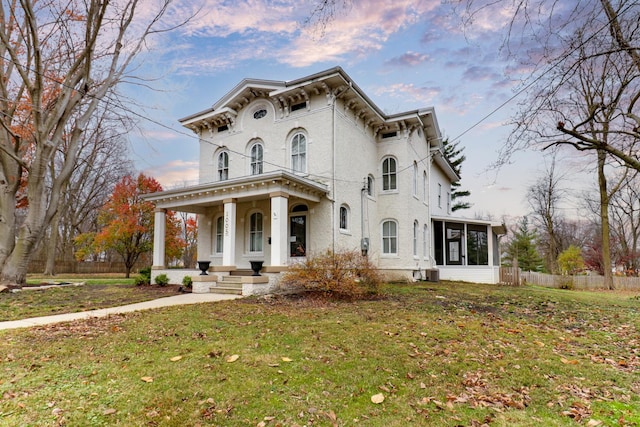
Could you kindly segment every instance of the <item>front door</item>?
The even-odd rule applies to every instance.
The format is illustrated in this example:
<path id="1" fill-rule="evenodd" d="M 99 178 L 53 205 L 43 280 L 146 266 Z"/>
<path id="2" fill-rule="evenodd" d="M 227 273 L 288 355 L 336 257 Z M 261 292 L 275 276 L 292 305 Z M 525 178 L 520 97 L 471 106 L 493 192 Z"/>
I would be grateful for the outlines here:
<path id="1" fill-rule="evenodd" d="M 306 237 L 306 215 L 297 215 L 295 214 L 290 217 L 290 257 L 302 257 L 306 255 L 307 242 Z"/>

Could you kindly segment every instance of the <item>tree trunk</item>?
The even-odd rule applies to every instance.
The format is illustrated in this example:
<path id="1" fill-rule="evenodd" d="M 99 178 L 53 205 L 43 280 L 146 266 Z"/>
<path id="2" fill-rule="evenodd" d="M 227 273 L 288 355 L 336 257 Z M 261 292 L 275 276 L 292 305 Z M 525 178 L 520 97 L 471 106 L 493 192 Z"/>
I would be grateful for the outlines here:
<path id="1" fill-rule="evenodd" d="M 57 252 L 58 233 L 59 229 L 60 215 L 61 214 L 57 213 L 54 218 L 51 225 L 50 230 L 50 236 L 47 245 L 45 270 L 44 270 L 43 274 L 47 276 L 55 276 L 55 263 Z"/>
<path id="2" fill-rule="evenodd" d="M 610 230 L 609 217 L 609 201 L 610 199 L 607 188 L 607 183 L 604 171 L 606 157 L 607 153 L 602 150 L 598 150 L 598 179 L 600 198 L 600 208 L 602 248 L 602 259 L 605 288 L 613 290 L 614 286 L 611 268 Z"/>

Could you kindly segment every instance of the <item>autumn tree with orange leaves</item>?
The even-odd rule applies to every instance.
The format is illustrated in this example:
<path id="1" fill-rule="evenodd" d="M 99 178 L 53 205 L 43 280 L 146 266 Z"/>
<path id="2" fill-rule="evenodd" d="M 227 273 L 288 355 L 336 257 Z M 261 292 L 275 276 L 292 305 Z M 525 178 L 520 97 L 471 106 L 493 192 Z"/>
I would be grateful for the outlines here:
<path id="1" fill-rule="evenodd" d="M 142 254 L 151 252 L 153 248 L 154 203 L 143 200 L 142 196 L 149 193 L 162 191 L 162 187 L 154 178 L 139 174 L 137 178 L 127 176 L 115 186 L 113 193 L 109 200 L 101 210 L 97 220 L 102 228 L 98 233 L 86 233 L 78 236 L 77 240 L 79 247 L 75 255 L 80 261 L 91 254 L 103 253 L 107 251 L 114 251 L 121 257 L 126 267 L 126 277 L 130 277 L 130 272 Z M 166 218 L 166 255 L 169 260 L 179 258 L 185 245 L 183 240 L 179 237 L 181 232 L 180 222 L 173 213 L 168 212 Z"/>
<path id="2" fill-rule="evenodd" d="M 122 101 L 114 90 L 122 83 L 134 77 L 132 73 L 136 68 L 135 60 L 147 47 L 149 38 L 175 28 L 162 25 L 171 0 L 144 4 L 144 13 L 136 13 L 143 7 L 139 0 L 125 0 L 117 2 L 93 0 L 44 1 L 32 0 L 8 0 L 0 3 L 0 285 L 19 287 L 24 284 L 30 259 L 59 209 L 61 197 L 75 169 L 82 138 L 98 108 L 122 111 Z M 53 159 L 60 150 L 65 150 L 64 163 L 54 167 Z"/>

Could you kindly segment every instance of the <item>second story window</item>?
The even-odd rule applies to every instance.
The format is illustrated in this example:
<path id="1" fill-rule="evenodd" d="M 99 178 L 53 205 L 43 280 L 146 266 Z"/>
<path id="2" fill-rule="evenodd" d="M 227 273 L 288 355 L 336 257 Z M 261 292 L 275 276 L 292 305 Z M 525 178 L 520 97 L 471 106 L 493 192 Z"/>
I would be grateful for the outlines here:
<path id="1" fill-rule="evenodd" d="M 217 169 L 217 175 L 219 181 L 228 180 L 229 178 L 229 157 L 228 152 L 223 151 L 218 154 Z"/>
<path id="2" fill-rule="evenodd" d="M 414 162 L 413 167 L 413 173 L 412 186 L 413 194 L 416 198 L 418 195 L 418 166 L 416 162 Z"/>
<path id="3" fill-rule="evenodd" d="M 293 172 L 306 173 L 307 162 L 306 155 L 306 146 L 307 144 L 305 135 L 301 133 L 297 133 L 292 139 L 291 148 L 291 168 Z"/>
<path id="4" fill-rule="evenodd" d="M 263 157 L 264 149 L 262 143 L 255 143 L 251 148 L 250 154 L 251 156 L 251 175 L 257 175 L 263 173 Z"/>
<path id="5" fill-rule="evenodd" d="M 382 168 L 383 170 L 382 176 L 383 180 L 383 191 L 389 191 L 397 189 L 396 175 L 396 160 L 393 158 L 387 158 L 383 160 Z"/>

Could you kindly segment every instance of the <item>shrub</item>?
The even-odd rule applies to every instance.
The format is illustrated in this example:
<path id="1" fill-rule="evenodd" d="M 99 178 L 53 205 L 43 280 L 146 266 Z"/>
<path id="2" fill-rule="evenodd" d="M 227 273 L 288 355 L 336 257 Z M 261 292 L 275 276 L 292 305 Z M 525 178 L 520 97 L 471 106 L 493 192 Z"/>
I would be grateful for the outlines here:
<path id="1" fill-rule="evenodd" d="M 192 286 L 192 278 L 189 276 L 184 276 L 182 280 L 182 285 L 187 288 L 191 288 Z"/>
<path id="2" fill-rule="evenodd" d="M 359 251 L 350 251 L 336 252 L 328 251 L 320 255 L 308 256 L 305 262 L 291 266 L 281 279 L 281 286 L 322 293 L 328 296 L 337 298 L 356 299 L 376 295 L 382 282 L 382 277 L 376 267 L 370 262 L 368 258 L 361 255 Z"/>
<path id="3" fill-rule="evenodd" d="M 157 285 L 161 286 L 165 286 L 169 283 L 169 279 L 167 275 L 163 273 L 163 274 L 156 276 L 154 280 Z"/>
<path id="4" fill-rule="evenodd" d="M 136 286 L 148 285 L 150 284 L 149 279 L 142 275 L 137 275 L 139 276 L 136 276 L 134 281 Z"/>
<path id="5" fill-rule="evenodd" d="M 151 276 L 151 267 L 145 267 L 139 271 L 139 275 L 136 277 L 134 282 L 136 286 L 148 285 L 150 284 Z"/>
<path id="6" fill-rule="evenodd" d="M 560 268 L 563 274 L 575 275 L 584 270 L 584 262 L 581 249 L 576 246 L 572 245 L 564 251 L 558 256 L 557 261 Z"/>
<path id="7" fill-rule="evenodd" d="M 148 278 L 149 282 L 150 281 L 152 268 L 150 267 L 147 267 L 140 269 L 139 274 Z"/>

